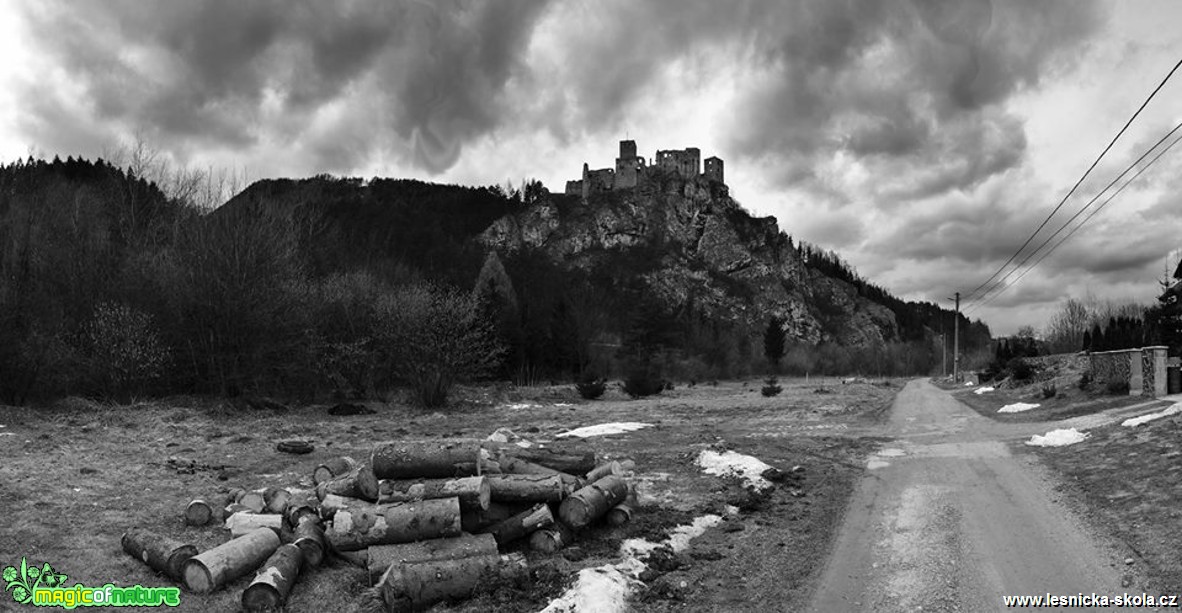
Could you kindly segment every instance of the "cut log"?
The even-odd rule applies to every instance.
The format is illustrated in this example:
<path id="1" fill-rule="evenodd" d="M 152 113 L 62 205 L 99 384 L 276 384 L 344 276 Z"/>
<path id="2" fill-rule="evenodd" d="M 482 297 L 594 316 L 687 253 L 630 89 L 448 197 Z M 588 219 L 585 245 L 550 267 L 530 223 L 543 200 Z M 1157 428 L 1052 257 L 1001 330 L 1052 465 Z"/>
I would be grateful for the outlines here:
<path id="1" fill-rule="evenodd" d="M 264 490 L 246 491 L 236 502 L 240 505 L 247 508 L 254 513 L 263 513 L 267 506 Z"/>
<path id="2" fill-rule="evenodd" d="M 448 479 L 433 479 L 412 481 L 392 480 L 382 480 L 379 484 L 379 502 L 404 502 L 417 500 L 458 497 L 462 508 L 488 509 L 491 493 L 489 484 L 483 476 Z"/>
<path id="3" fill-rule="evenodd" d="M 491 492 L 492 500 L 505 503 L 518 503 L 559 502 L 572 491 L 558 474 L 504 474 L 502 475 L 489 475 L 485 477 Z"/>
<path id="4" fill-rule="evenodd" d="M 574 491 L 586 485 L 583 480 L 575 476 L 554 469 L 506 455 L 501 455 L 498 464 L 503 474 L 555 475 L 561 478 L 569 491 Z"/>
<path id="5" fill-rule="evenodd" d="M 586 474 L 587 481 L 592 483 L 604 477 L 611 475 L 619 475 L 624 473 L 620 463 L 616 461 L 612 461 L 607 463 L 602 464 Z"/>
<path id="6" fill-rule="evenodd" d="M 284 513 L 284 517 L 287 522 L 293 529 L 298 526 L 301 520 L 306 517 L 310 517 L 319 518 L 319 509 L 320 503 L 314 493 L 308 490 L 293 490 Z"/>
<path id="7" fill-rule="evenodd" d="M 528 535 L 537 530 L 548 526 L 554 523 L 554 519 L 548 505 L 543 503 L 535 506 L 525 511 L 507 519 L 486 530 L 489 533 L 493 535 L 499 545 L 503 545 Z"/>
<path id="8" fill-rule="evenodd" d="M 606 514 L 606 522 L 612 526 L 620 526 L 631 520 L 633 513 L 633 508 L 629 503 L 625 502 L 618 505 L 610 509 Z"/>
<path id="9" fill-rule="evenodd" d="M 503 455 L 510 456 L 559 471 L 574 475 L 583 475 L 595 469 L 597 465 L 596 456 L 594 450 L 584 444 L 568 443 L 547 443 L 546 446 L 537 446 L 525 448 L 515 445 L 496 445 L 496 449 Z"/>
<path id="10" fill-rule="evenodd" d="M 254 579 L 244 591 L 242 597 L 243 608 L 247 611 L 277 611 L 284 603 L 300 572 L 303 561 L 303 554 L 300 548 L 293 544 L 279 546 L 265 562 Z"/>
<path id="11" fill-rule="evenodd" d="M 498 554 L 497 542 L 491 534 L 472 535 L 463 534 L 457 537 L 434 539 L 413 543 L 373 546 L 367 549 L 367 566 L 370 578 L 370 585 L 377 585 L 380 578 L 393 563 L 406 563 L 448 560 L 468 557 L 476 555 Z"/>
<path id="12" fill-rule="evenodd" d="M 509 581 L 514 581 L 528 573 L 528 565 L 521 554 L 498 555 L 494 554 L 484 554 L 459 559 L 392 564 L 380 580 L 379 587 L 388 611 L 398 612 L 422 610 L 436 603 L 467 598 L 471 596 L 479 586 Z"/>
<path id="13" fill-rule="evenodd" d="M 267 528 L 279 533 L 283 525 L 283 517 L 278 515 L 246 512 L 238 512 L 226 518 L 224 527 L 230 531 L 233 538 L 238 538 L 260 528 Z"/>
<path id="14" fill-rule="evenodd" d="M 460 476 L 478 475 L 481 468 L 481 448 L 478 441 L 457 441 L 449 442 L 429 441 L 427 442 L 388 442 L 375 445 L 371 455 L 371 465 L 376 476 L 380 479 L 450 478 Z"/>
<path id="15" fill-rule="evenodd" d="M 261 528 L 239 538 L 233 539 L 221 545 L 186 560 L 183 566 L 183 581 L 187 588 L 194 593 L 203 594 L 211 592 L 257 568 L 280 547 L 280 539 L 278 533 L 271 529 Z"/>
<path id="16" fill-rule="evenodd" d="M 216 506 L 202 499 L 194 499 L 186 507 L 184 514 L 186 524 L 196 527 L 204 526 L 210 523 L 214 519 Z"/>
<path id="17" fill-rule="evenodd" d="M 141 528 L 132 528 L 122 535 L 121 544 L 125 552 L 147 564 L 151 568 L 175 580 L 181 580 L 183 563 L 197 553 L 197 549 L 194 545 L 183 543 Z"/>
<path id="18" fill-rule="evenodd" d="M 316 489 L 317 496 L 322 500 L 329 494 L 333 494 L 344 497 L 357 498 L 373 502 L 378 501 L 379 491 L 379 482 L 368 464 L 362 463 L 346 474 L 334 477 L 319 484 Z"/>
<path id="19" fill-rule="evenodd" d="M 307 566 L 312 567 L 318 566 L 322 563 L 327 547 L 324 534 L 319 519 L 313 516 L 306 516 L 299 521 L 294 530 L 294 544 L 302 551 L 304 560 Z"/>
<path id="20" fill-rule="evenodd" d="M 621 477 L 612 475 L 599 480 L 575 492 L 561 503 L 559 510 L 559 515 L 563 522 L 573 528 L 582 528 L 598 518 L 606 514 L 608 510 L 624 501 L 628 494 L 627 482 Z"/>
<path id="21" fill-rule="evenodd" d="M 332 555 L 356 567 L 364 569 L 368 568 L 368 548 L 356 551 L 348 551 L 332 550 Z"/>
<path id="22" fill-rule="evenodd" d="M 457 497 L 407 502 L 390 503 L 378 505 L 358 502 L 337 510 L 333 516 L 331 525 L 326 529 L 326 537 L 334 548 L 347 551 L 360 549 L 374 545 L 401 543 L 459 535 L 461 531 L 460 509 Z"/>
<path id="23" fill-rule="evenodd" d="M 530 535 L 529 543 L 532 550 L 547 553 L 553 553 L 573 543 L 575 539 L 574 531 L 560 522 L 556 522 L 552 525 L 538 530 Z"/>
<path id="24" fill-rule="evenodd" d="M 488 509 L 462 509 L 461 516 L 461 526 L 464 532 L 478 533 L 511 517 L 529 508 L 529 505 L 515 504 L 508 504 L 491 502 Z"/>
<path id="25" fill-rule="evenodd" d="M 331 459 L 320 465 L 313 472 L 313 480 L 314 486 L 338 476 L 343 475 L 351 471 L 357 467 L 357 462 L 353 458 L 347 457 L 339 457 Z"/>
<path id="26" fill-rule="evenodd" d="M 269 487 L 263 490 L 264 501 L 266 506 L 264 510 L 269 513 L 283 514 L 291 498 L 290 492 L 286 489 Z"/>

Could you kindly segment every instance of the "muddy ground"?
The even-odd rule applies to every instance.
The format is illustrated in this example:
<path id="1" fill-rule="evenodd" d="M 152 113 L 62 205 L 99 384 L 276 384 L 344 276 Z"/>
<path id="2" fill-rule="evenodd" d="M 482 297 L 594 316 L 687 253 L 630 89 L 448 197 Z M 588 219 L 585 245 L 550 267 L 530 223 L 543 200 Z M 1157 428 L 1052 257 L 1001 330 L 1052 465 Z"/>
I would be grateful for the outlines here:
<path id="1" fill-rule="evenodd" d="M 559 555 L 528 554 L 535 575 L 529 584 L 501 587 L 444 611 L 537 611 L 569 585 L 577 569 L 614 562 L 621 542 L 634 536 L 658 541 L 669 529 L 704 513 L 725 514 L 728 503 L 743 509 L 701 537 L 685 553 L 658 565 L 634 596 L 638 610 L 746 611 L 793 610 L 820 570 L 841 513 L 868 455 L 881 442 L 866 434 L 882 420 L 902 383 L 852 383 L 789 381 L 780 397 L 763 398 L 757 381 L 682 388 L 634 402 L 613 389 L 600 401 L 584 401 L 569 387 L 515 388 L 480 387 L 460 390 L 455 408 L 430 414 L 401 403 L 370 405 L 375 414 L 333 418 L 322 404 L 279 411 L 252 411 L 227 402 L 184 398 L 131 406 L 105 406 L 74 399 L 49 408 L 0 407 L 0 565 L 47 562 L 70 577 L 66 584 L 171 585 L 120 550 L 119 537 L 130 526 L 146 526 L 207 550 L 229 538 L 223 529 L 185 527 L 180 515 L 187 501 L 233 487 L 298 486 L 323 461 L 337 455 L 364 457 L 375 441 L 395 439 L 483 438 L 502 426 L 539 441 L 568 429 L 610 421 L 644 421 L 655 427 L 625 434 L 587 439 L 605 459 L 633 458 L 650 504 L 623 528 L 597 527 L 584 535 L 578 546 Z M 735 483 L 702 473 L 693 460 L 708 446 L 732 448 L 785 470 L 800 465 L 804 478 L 799 487 L 780 487 L 764 500 L 750 497 Z M 363 610 L 368 606 L 364 572 L 338 560 L 303 575 L 290 596 L 288 611 Z M 182 595 L 180 611 L 236 611 L 246 578 L 211 596 Z M 275 441 L 292 436 L 313 439 L 317 451 L 300 457 L 276 452 Z"/>

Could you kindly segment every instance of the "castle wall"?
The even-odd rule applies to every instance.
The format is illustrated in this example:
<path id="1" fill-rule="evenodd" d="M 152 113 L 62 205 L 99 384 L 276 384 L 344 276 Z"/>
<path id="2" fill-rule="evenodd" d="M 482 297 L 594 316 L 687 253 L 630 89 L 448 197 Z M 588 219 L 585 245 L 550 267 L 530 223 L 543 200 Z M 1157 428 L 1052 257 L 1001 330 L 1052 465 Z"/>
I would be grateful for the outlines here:
<path id="1" fill-rule="evenodd" d="M 581 196 L 582 192 L 583 180 L 567 180 L 565 187 L 565 195 Z"/>

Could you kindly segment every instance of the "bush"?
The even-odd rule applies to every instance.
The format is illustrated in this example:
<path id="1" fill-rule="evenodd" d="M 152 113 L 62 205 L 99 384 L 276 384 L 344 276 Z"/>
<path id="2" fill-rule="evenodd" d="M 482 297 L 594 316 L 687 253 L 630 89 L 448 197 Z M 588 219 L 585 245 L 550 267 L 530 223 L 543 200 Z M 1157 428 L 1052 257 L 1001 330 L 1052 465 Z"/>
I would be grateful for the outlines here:
<path id="1" fill-rule="evenodd" d="M 647 362 L 634 364 L 630 366 L 622 384 L 622 390 L 634 399 L 658 394 L 665 389 L 666 383 L 655 367 Z"/>
<path id="2" fill-rule="evenodd" d="M 1120 380 L 1112 380 L 1107 382 L 1106 387 L 1108 393 L 1115 395 L 1121 395 L 1128 394 L 1130 387 L 1128 381 Z"/>
<path id="3" fill-rule="evenodd" d="M 1078 386 L 1080 390 L 1087 390 L 1090 386 L 1092 382 L 1092 378 L 1090 372 L 1084 372 L 1079 379 Z"/>
<path id="4" fill-rule="evenodd" d="M 1054 398 L 1057 394 L 1057 389 L 1054 383 L 1050 383 L 1042 386 L 1042 397 L 1045 399 L 1049 399 Z"/>
<path id="5" fill-rule="evenodd" d="M 765 384 L 761 389 L 761 394 L 765 397 L 772 397 L 777 395 L 782 392 L 782 387 L 778 385 L 778 381 L 776 377 L 771 377 L 765 380 Z"/>
<path id="6" fill-rule="evenodd" d="M 1007 364 L 1007 368 L 1014 380 L 1021 381 L 1025 381 L 1030 379 L 1034 373 L 1033 367 L 1025 360 L 1021 358 L 1012 358 Z"/>
<path id="7" fill-rule="evenodd" d="M 602 378 L 590 376 L 586 376 L 575 384 L 576 389 L 582 398 L 590 400 L 596 399 L 602 396 L 606 390 L 606 380 Z"/>
<path id="8" fill-rule="evenodd" d="M 112 303 L 101 303 L 95 307 L 93 315 L 84 327 L 83 332 L 84 349 L 95 384 L 103 396 L 123 401 L 128 400 L 131 394 L 141 392 L 144 385 L 161 375 L 170 354 L 160 339 L 150 315 L 122 304 Z"/>

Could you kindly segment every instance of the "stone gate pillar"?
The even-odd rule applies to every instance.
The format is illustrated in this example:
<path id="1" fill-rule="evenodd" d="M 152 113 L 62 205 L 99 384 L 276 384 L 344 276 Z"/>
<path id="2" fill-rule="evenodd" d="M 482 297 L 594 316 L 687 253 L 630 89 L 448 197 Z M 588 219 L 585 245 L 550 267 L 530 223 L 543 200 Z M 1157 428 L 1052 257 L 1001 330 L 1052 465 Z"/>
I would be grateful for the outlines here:
<path id="1" fill-rule="evenodd" d="M 1129 395 L 1144 395 L 1143 364 L 1142 349 L 1132 349 L 1127 351 L 1125 357 L 1129 363 Z"/>
<path id="2" fill-rule="evenodd" d="M 1145 396 L 1158 397 L 1167 395 L 1167 373 L 1166 369 L 1167 357 L 1167 346 L 1151 346 L 1142 349 L 1142 366 L 1143 392 Z"/>

